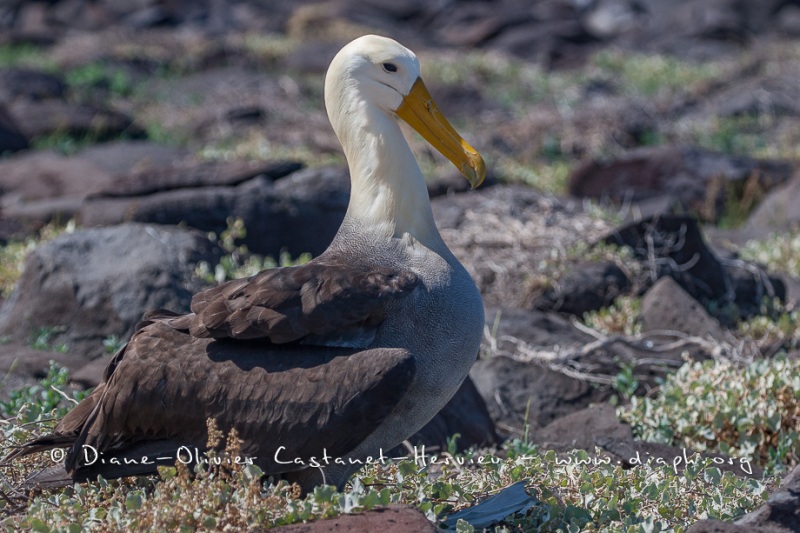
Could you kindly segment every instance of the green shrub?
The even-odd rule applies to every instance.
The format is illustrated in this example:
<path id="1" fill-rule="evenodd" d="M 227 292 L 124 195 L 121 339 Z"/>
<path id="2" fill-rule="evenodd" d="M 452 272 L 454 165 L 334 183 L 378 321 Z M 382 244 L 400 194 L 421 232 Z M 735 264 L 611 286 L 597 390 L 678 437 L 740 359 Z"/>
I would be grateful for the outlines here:
<path id="1" fill-rule="evenodd" d="M 774 359 L 761 359 L 742 367 L 726 361 L 684 364 L 674 376 L 669 376 L 655 397 L 632 397 L 630 406 L 619 409 L 620 417 L 631 424 L 635 435 L 643 440 L 665 443 L 698 451 L 711 451 L 749 460 L 770 470 L 797 464 L 800 453 L 800 440 L 798 422 L 800 418 L 800 360 L 779 357 Z"/>
<path id="2" fill-rule="evenodd" d="M 775 272 L 782 272 L 795 277 L 800 277 L 800 228 L 793 231 L 771 235 L 766 239 L 747 242 L 744 247 L 740 250 L 740 254 L 743 259 L 764 265 L 769 270 Z"/>
<path id="3" fill-rule="evenodd" d="M 240 530 L 265 528 L 331 517 L 395 503 L 413 505 L 435 523 L 519 481 L 525 481 L 530 499 L 522 510 L 510 509 L 495 531 L 605 531 L 610 532 L 681 531 L 703 517 L 732 520 L 757 507 L 768 495 L 765 482 L 720 471 L 711 460 L 695 456 L 683 471 L 654 460 L 626 470 L 596 449 L 596 457 L 582 450 L 563 455 L 540 449 L 516 438 L 499 450 L 484 450 L 455 454 L 452 439 L 449 451 L 434 452 L 418 448 L 416 459 L 375 461 L 361 469 L 343 493 L 324 485 L 302 498 L 297 487 L 281 483 L 264 483 L 258 467 L 236 464 L 196 468 L 193 476 L 183 464 L 160 469 L 160 478 L 131 478 L 80 484 L 26 499 L 0 499 L 0 513 L 8 515 L 4 523 L 9 530 L 70 531 L 91 528 L 102 530 L 212 530 L 225 524 Z M 6 403 L 2 412 L 7 416 L 28 410 L 3 429 L 6 439 L 0 454 L 8 453 L 8 447 L 33 435 L 17 425 L 50 413 L 60 416 L 69 406 L 51 386 L 64 386 L 69 379 L 65 371 L 53 366 L 42 384 L 13 393 L 14 404 Z M 796 365 L 791 368 L 784 362 L 748 370 L 749 382 L 757 391 L 781 390 L 786 401 L 787 379 L 797 379 Z M 686 365 L 681 371 L 693 380 L 701 373 L 718 382 L 728 382 L 742 371 L 731 366 L 713 367 Z M 50 464 L 49 454 L 24 459 L 40 462 L 0 466 L 0 473 L 9 478 Z M 225 453 L 236 457 L 240 452 L 235 432 L 228 435 Z M 723 394 L 709 394 L 708 411 L 715 411 Z M 221 442 L 222 436 L 212 425 L 209 432 L 211 442 Z M 476 529 L 461 520 L 456 530 L 469 531 Z M 687 415 L 674 416 L 679 425 Z"/>
<path id="4" fill-rule="evenodd" d="M 583 321 L 586 325 L 605 334 L 616 335 L 635 335 L 641 333 L 641 325 L 638 320 L 641 307 L 641 297 L 621 296 L 614 300 L 611 306 L 595 311 L 584 314 Z"/>
<path id="5" fill-rule="evenodd" d="M 296 258 L 292 258 L 288 252 L 282 252 L 277 261 L 269 256 L 263 256 L 250 252 L 246 245 L 238 244 L 246 235 L 246 230 L 242 218 L 228 218 L 227 227 L 218 237 L 213 233 L 209 233 L 209 239 L 216 242 L 225 252 L 217 264 L 213 267 L 206 262 L 199 263 L 195 271 L 196 276 L 209 283 L 221 283 L 228 280 L 251 276 L 263 270 L 278 267 L 293 266 L 305 264 L 311 260 L 311 255 L 307 253 L 302 254 Z"/>
<path id="6" fill-rule="evenodd" d="M 0 401 L 0 413 L 3 417 L 15 418 L 17 424 L 25 424 L 35 421 L 40 421 L 46 418 L 61 418 L 78 402 L 88 394 L 84 391 L 74 391 L 71 398 L 61 390 L 69 384 L 69 371 L 51 360 L 46 376 L 39 383 L 13 391 L 9 395 L 8 400 Z"/>
<path id="7" fill-rule="evenodd" d="M 779 310 L 775 316 L 758 315 L 738 323 L 737 334 L 741 337 L 747 337 L 763 345 L 768 346 L 777 344 L 787 350 L 795 350 L 800 349 L 800 310 L 791 311 Z"/>
<path id="8" fill-rule="evenodd" d="M 129 96 L 133 91 L 134 87 L 131 79 L 128 73 L 124 70 L 120 68 L 107 65 L 100 62 L 95 62 L 77 67 L 67 72 L 66 77 L 67 84 L 74 89 L 83 91 L 101 88 L 108 91 L 115 96 Z"/>

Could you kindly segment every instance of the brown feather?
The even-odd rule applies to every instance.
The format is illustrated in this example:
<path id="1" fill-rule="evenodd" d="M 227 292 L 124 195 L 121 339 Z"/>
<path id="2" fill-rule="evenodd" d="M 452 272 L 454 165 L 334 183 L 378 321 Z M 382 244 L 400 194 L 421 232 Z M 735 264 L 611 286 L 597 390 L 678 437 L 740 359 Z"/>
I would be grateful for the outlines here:
<path id="1" fill-rule="evenodd" d="M 310 335 L 341 337 L 343 331 L 380 325 L 386 315 L 388 306 L 395 300 L 405 297 L 422 284 L 414 273 L 379 266 L 357 267 L 345 261 L 335 261 L 329 255 L 301 266 L 272 269 L 243 280 L 234 280 L 197 294 L 191 302 L 192 314 L 182 317 L 165 317 L 165 323 L 199 338 L 268 339 L 271 343 L 282 344 L 298 341 Z"/>
<path id="2" fill-rule="evenodd" d="M 244 341 L 200 339 L 174 329 L 158 320 L 137 331 L 128 344 L 116 357 L 107 383 L 101 385 L 58 424 L 53 434 L 31 442 L 14 455 L 19 456 L 56 447 L 69 447 L 65 467 L 72 480 L 80 481 L 102 475 L 107 478 L 154 473 L 158 464 L 174 464 L 178 447 L 205 449 L 207 438 L 206 420 L 213 417 L 224 432 L 235 426 L 243 443 L 242 451 L 270 475 L 301 468 L 276 463 L 274 458 L 279 446 L 286 446 L 280 457 L 307 460 L 313 456 L 345 457 L 386 419 L 414 380 L 415 360 L 407 351 L 399 349 L 354 350 L 295 345 L 268 348 L 261 341 Z M 128 465 L 108 464 L 109 458 L 141 458 L 149 450 L 151 460 L 155 449 L 165 458 L 151 466 L 134 463 Z M 96 450 L 107 463 L 85 464 L 85 450 Z M 51 472 L 44 475 L 45 485 L 61 478 Z M 183 409 L 166 408 L 183 404 Z"/>

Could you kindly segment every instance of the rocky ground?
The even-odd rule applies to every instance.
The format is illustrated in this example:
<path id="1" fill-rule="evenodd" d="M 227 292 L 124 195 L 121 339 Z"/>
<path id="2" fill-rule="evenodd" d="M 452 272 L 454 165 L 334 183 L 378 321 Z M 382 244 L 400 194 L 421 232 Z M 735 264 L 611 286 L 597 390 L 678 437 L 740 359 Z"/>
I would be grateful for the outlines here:
<path id="1" fill-rule="evenodd" d="M 418 0 L 278 1 L 274 2 L 61 0 L 53 2 L 6 2 L 0 5 L 0 198 L 0 240 L 3 244 L 0 368 L 6 374 L 0 395 L 44 375 L 50 359 L 68 368 L 82 386 L 96 385 L 110 348 L 128 336 L 144 311 L 157 307 L 186 310 L 191 293 L 212 282 L 196 265 L 217 265 L 232 249 L 206 235 L 223 233 L 235 216 L 248 231 L 238 242 L 259 255 L 321 253 L 343 217 L 349 191 L 347 171 L 322 107 L 322 73 L 338 46 L 367 31 L 392 35 L 419 52 L 427 85 L 445 112 L 488 161 L 488 185 L 470 193 L 449 164 L 415 138 L 412 143 L 429 181 L 436 219 L 446 241 L 472 274 L 484 296 L 487 320 L 484 347 L 469 380 L 449 406 L 411 441 L 436 447 L 458 431 L 461 447 L 498 444 L 502 438 L 526 436 L 549 449 L 600 448 L 623 462 L 638 454 L 670 458 L 682 450 L 638 441 L 606 402 L 620 393 L 618 376 L 627 371 L 635 381 L 632 393 L 644 394 L 686 361 L 725 358 L 741 361 L 783 353 L 796 359 L 800 345 L 796 315 L 800 299 L 800 268 L 779 270 L 753 261 L 749 250 L 779 246 L 769 235 L 796 236 L 800 217 L 800 103 L 800 5 L 791 1 L 677 0 L 508 0 L 437 3 Z M 696 524 L 693 531 L 738 531 L 754 525 L 799 530 L 785 518 L 799 509 L 795 479 L 746 525 Z M 754 338 L 744 325 L 779 315 L 796 317 L 782 333 Z M 72 220 L 69 230 L 30 251 L 19 280 L 14 262 L 28 249 L 23 243 Z"/>

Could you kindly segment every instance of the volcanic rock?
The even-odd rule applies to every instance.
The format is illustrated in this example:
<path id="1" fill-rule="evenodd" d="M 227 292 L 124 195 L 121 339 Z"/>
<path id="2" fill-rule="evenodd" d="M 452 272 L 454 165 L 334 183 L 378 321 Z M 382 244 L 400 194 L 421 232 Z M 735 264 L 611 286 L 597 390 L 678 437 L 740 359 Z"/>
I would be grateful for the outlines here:
<path id="1" fill-rule="evenodd" d="M 672 200 L 669 204 L 672 209 L 687 210 L 709 221 L 718 221 L 732 201 L 756 201 L 755 196 L 759 195 L 789 181 L 795 168 L 792 163 L 781 161 L 755 160 L 750 158 L 729 156 L 693 147 L 660 146 L 635 149 L 614 160 L 608 161 L 591 161 L 581 165 L 573 171 L 569 179 L 569 189 L 571 194 L 578 197 L 602 200 L 607 199 L 620 204 L 630 202 L 634 204 L 666 196 Z"/>
<path id="2" fill-rule="evenodd" d="M 52 343 L 66 343 L 70 351 L 91 360 L 105 352 L 101 342 L 112 334 L 124 339 L 129 336 L 145 311 L 161 308 L 187 312 L 191 296 L 203 286 L 193 275 L 195 265 L 200 261 L 214 261 L 216 256 L 212 245 L 203 233 L 184 229 L 140 224 L 125 224 L 113 227 L 82 230 L 60 236 L 36 248 L 26 260 L 24 272 L 13 293 L 0 309 L 0 334 L 22 341 L 41 328 L 64 328 L 53 335 Z"/>

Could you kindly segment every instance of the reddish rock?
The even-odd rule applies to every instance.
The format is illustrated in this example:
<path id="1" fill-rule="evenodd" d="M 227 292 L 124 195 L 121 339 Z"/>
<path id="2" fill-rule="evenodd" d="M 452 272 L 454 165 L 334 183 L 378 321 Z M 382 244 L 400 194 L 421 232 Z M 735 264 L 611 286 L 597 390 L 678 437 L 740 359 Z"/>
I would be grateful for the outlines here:
<path id="1" fill-rule="evenodd" d="M 70 371 L 70 375 L 85 365 L 86 360 L 79 355 L 66 352 L 47 350 L 38 350 L 31 347 L 29 339 L 19 341 L 4 342 L 0 347 L 0 373 L 3 377 L 0 381 L 0 401 L 7 400 L 11 392 L 27 387 L 38 384 L 41 379 L 46 377 L 51 361 Z"/>
<path id="2" fill-rule="evenodd" d="M 672 198 L 671 205 L 690 211 L 707 220 L 716 221 L 725 213 L 727 202 L 750 195 L 753 203 L 757 200 L 757 196 L 787 182 L 796 167 L 790 162 L 758 160 L 716 153 L 693 147 L 659 146 L 632 150 L 616 159 L 608 161 L 589 161 L 577 167 L 569 177 L 569 190 L 572 195 L 584 198 L 609 199 L 617 203 L 631 202 L 636 203 L 663 197 Z M 643 215 L 656 214 L 647 212 Z"/>
<path id="3" fill-rule="evenodd" d="M 579 411 L 560 417 L 532 434 L 532 442 L 540 445 L 544 449 L 551 449 L 562 452 L 566 452 L 576 449 L 582 449 L 593 453 L 596 446 L 600 446 L 605 440 L 612 439 L 618 441 L 633 441 L 632 431 L 629 425 L 620 422 L 616 415 L 616 409 L 609 404 L 604 403 L 591 406 Z"/>
<path id="4" fill-rule="evenodd" d="M 34 152 L 17 156 L 0 162 L 0 190 L 4 209 L 14 204 L 38 200 L 71 197 L 83 198 L 87 195 L 99 192 L 115 183 L 113 177 L 89 161 L 76 157 L 66 157 L 53 152 Z"/>
<path id="5" fill-rule="evenodd" d="M 113 177 L 89 161 L 74 157 L 68 158 L 52 152 L 22 153 L 8 159 L 0 161 L 0 239 L 32 233 L 43 225 L 55 219 L 65 222 L 76 215 L 84 198 L 93 192 L 100 191 L 105 186 L 113 183 Z"/>
<path id="6" fill-rule="evenodd" d="M 683 290 L 679 284 L 669 277 L 664 277 L 655 283 L 645 294 L 642 300 L 640 317 L 643 331 L 675 331 L 706 339 L 710 338 L 720 341 L 733 339 L 731 334 L 724 329 L 721 324 L 706 311 L 700 303 Z"/>
<path id="7" fill-rule="evenodd" d="M 797 173 L 791 181 L 769 193 L 755 210 L 751 214 L 745 224 L 745 230 L 758 231 L 763 233 L 789 230 L 800 225 L 800 173 Z"/>
<path id="8" fill-rule="evenodd" d="M 82 359 L 86 363 L 70 374 L 70 379 L 75 382 L 87 388 L 96 386 L 102 381 L 106 367 L 110 361 L 110 357 L 101 356 L 87 363 Z"/>
<path id="9" fill-rule="evenodd" d="M 18 374 L 39 380 L 46 376 L 50 361 L 54 361 L 60 366 L 66 368 L 72 373 L 85 365 L 86 360 L 80 356 L 59 351 L 39 350 L 32 348 L 26 342 L 12 342 L 3 344 L 0 353 L 0 372 L 4 375 L 10 373 Z"/>
<path id="10" fill-rule="evenodd" d="M 39 152 L 22 154 L 0 162 L 0 238 L 19 237 L 33 233 L 45 224 L 53 220 L 67 221 L 75 216 L 86 196 L 114 182 L 114 177 L 92 163 L 79 158 L 68 158 L 52 152 Z"/>
<path id="11" fill-rule="evenodd" d="M 123 113 L 111 109 L 84 104 L 74 104 L 59 100 L 52 100 L 40 101 L 17 101 L 10 106 L 10 112 L 17 121 L 24 134 L 31 139 L 51 135 L 67 135 L 78 138 L 87 137 L 95 141 L 101 141 L 119 137 L 124 134 L 130 138 L 144 137 L 144 130 L 134 123 L 133 119 Z"/>

